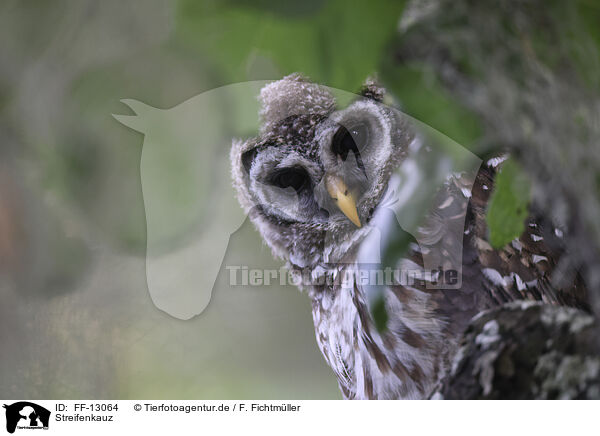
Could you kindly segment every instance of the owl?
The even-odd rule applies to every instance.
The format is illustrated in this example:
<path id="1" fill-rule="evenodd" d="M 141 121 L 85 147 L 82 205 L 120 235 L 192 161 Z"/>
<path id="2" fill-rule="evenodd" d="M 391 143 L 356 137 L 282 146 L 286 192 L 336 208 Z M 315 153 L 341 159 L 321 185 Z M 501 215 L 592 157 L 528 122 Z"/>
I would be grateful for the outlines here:
<path id="1" fill-rule="evenodd" d="M 425 256 L 434 248 L 445 253 L 460 244 L 460 287 L 431 287 L 432 276 L 423 275 L 410 282 L 394 277 L 382 284 L 381 299 L 387 318 L 385 328 L 379 328 L 374 321 L 368 283 L 361 279 L 361 257 L 377 239 L 370 236 L 384 216 L 392 184 L 397 191 L 411 183 L 410 177 L 398 182 L 395 174 L 401 166 L 405 167 L 421 144 L 418 131 L 408 117 L 382 102 L 387 92 L 374 81 L 368 79 L 354 101 L 342 109 L 329 90 L 296 73 L 264 86 L 259 95 L 261 126 L 257 137 L 233 141 L 231 153 L 232 176 L 240 204 L 276 257 L 284 260 L 291 274 L 300 277 L 299 286 L 310 299 L 317 343 L 326 361 L 336 375 L 343 397 L 347 399 L 428 399 L 449 370 L 463 332 L 472 318 L 482 311 L 515 300 L 534 300 L 553 304 L 585 306 L 585 288 L 576 274 L 557 284 L 552 281 L 552 273 L 563 254 L 562 231 L 532 212 L 521 237 L 500 250 L 494 250 L 487 241 L 485 211 L 494 183 L 495 174 L 503 159 L 501 155 L 482 164 L 473 180 L 465 180 L 461 174 L 451 174 L 436 192 L 424 222 L 403 251 L 392 263 L 423 270 Z M 382 230 L 378 235 L 385 239 L 390 233 Z M 458 226 L 459 232 L 447 231 Z"/>

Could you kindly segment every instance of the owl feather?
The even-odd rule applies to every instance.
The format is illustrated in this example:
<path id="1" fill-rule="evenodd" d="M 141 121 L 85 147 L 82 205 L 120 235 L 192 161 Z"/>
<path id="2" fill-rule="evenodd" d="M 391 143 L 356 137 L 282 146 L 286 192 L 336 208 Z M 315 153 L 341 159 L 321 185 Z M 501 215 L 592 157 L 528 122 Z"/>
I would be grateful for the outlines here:
<path id="1" fill-rule="evenodd" d="M 400 166 L 409 162 L 420 135 L 409 119 L 398 111 L 383 104 L 385 90 L 373 80 L 368 80 L 354 102 L 340 110 L 331 92 L 296 73 L 266 86 L 260 93 L 262 126 L 257 137 L 234 141 L 231 153 L 233 179 L 240 203 L 275 256 L 284 260 L 311 301 L 317 343 L 325 359 L 336 375 L 343 396 L 348 399 L 405 399 L 428 398 L 448 373 L 464 332 L 472 318 L 481 312 L 517 300 L 538 301 L 549 304 L 587 308 L 586 290 L 579 274 L 567 268 L 563 239 L 565 232 L 533 210 L 522 235 L 501 249 L 493 249 L 489 242 L 485 215 L 502 157 L 481 164 L 474 180 L 459 174 L 450 175 L 437 192 L 415 237 L 392 263 L 408 270 L 424 271 L 428 253 L 432 250 L 450 251 L 461 245 L 461 279 L 459 288 L 431 287 L 431 278 L 422 277 L 408 284 L 396 279 L 379 289 L 388 318 L 385 330 L 378 329 L 372 317 L 369 286 L 360 281 L 361 267 L 359 256 L 372 241 L 373 222 L 385 212 L 390 180 Z"/>

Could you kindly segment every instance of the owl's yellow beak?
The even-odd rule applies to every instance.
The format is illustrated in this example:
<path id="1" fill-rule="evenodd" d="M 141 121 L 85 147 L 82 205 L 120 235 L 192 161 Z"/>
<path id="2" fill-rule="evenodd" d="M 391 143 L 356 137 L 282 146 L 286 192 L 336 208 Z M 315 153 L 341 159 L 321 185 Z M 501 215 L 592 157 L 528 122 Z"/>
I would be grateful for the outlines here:
<path id="1" fill-rule="evenodd" d="M 336 176 L 328 175 L 325 178 L 325 185 L 329 194 L 334 200 L 339 208 L 350 221 L 360 228 L 361 224 L 358 214 L 356 204 L 354 197 L 342 179 Z"/>

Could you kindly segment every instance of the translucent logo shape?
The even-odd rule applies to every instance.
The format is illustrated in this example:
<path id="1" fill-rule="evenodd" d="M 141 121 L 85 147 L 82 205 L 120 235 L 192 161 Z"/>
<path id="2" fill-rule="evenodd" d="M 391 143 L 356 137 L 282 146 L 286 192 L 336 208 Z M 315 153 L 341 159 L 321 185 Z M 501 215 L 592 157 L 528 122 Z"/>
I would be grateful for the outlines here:
<path id="1" fill-rule="evenodd" d="M 247 218 L 238 204 L 230 173 L 230 151 L 233 139 L 256 136 L 260 127 L 258 94 L 269 81 L 253 81 L 228 85 L 202 93 L 170 109 L 158 109 L 141 102 L 128 99 L 122 100 L 136 115 L 113 115 L 120 123 L 144 134 L 141 162 L 141 182 L 147 222 L 146 270 L 149 293 L 156 307 L 179 319 L 189 319 L 201 313 L 209 304 L 217 276 L 226 267 L 223 263 L 231 235 L 237 231 Z M 423 254 L 424 270 L 455 269 L 459 279 L 449 287 L 460 287 L 460 272 L 462 268 L 462 240 L 466 207 L 474 179 L 481 162 L 479 158 L 449 138 L 403 113 L 417 133 L 411 146 L 410 155 L 391 177 L 387 191 L 368 226 L 370 243 L 361 245 L 357 262 L 371 268 L 384 267 L 382 256 L 394 241 L 393 232 L 398 225 L 418 242 L 430 247 Z M 464 195 L 460 219 L 454 218 L 452 227 L 444 229 L 450 240 L 457 242 L 449 245 L 423 240 L 429 236 L 422 230 L 432 225 L 429 213 L 434 206 L 436 196 L 451 178 L 460 178 L 460 185 Z M 339 109 L 362 97 L 342 90 L 325 87 L 335 96 Z M 374 285 L 371 295 L 378 295 L 381 291 Z"/>

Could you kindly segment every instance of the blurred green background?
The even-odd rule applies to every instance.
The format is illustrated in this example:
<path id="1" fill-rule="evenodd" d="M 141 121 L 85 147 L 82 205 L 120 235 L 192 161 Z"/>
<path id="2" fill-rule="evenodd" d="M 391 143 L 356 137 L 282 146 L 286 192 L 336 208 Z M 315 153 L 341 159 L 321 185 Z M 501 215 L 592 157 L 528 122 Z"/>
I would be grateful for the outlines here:
<path id="1" fill-rule="evenodd" d="M 146 225 L 140 179 L 140 160 L 143 136 L 118 123 L 110 114 L 127 112 L 120 99 L 136 99 L 158 108 L 170 108 L 204 91 L 235 82 L 279 78 L 296 70 L 325 85 L 357 92 L 361 83 L 375 72 L 395 96 L 401 108 L 484 157 L 502 148 L 488 132 L 493 121 L 450 91 L 443 66 L 426 62 L 431 57 L 450 60 L 463 74 L 487 83 L 486 56 L 479 53 L 479 65 L 460 49 L 463 39 L 452 39 L 448 53 L 420 53 L 415 43 L 408 52 L 398 49 L 410 35 L 400 37 L 404 12 L 404 1 L 351 1 L 193 0 L 101 1 L 73 0 L 35 1 L 5 0 L 0 4 L 0 350 L 0 395 L 5 398 L 341 398 L 334 379 L 315 344 L 309 301 L 293 287 L 229 288 L 222 273 L 207 311 L 189 321 L 176 320 L 155 308 L 147 292 L 145 269 Z M 597 46 L 600 40 L 597 3 L 590 1 L 572 2 L 584 19 L 567 22 L 565 45 L 558 48 L 545 22 L 531 32 L 531 49 L 545 65 L 562 71 L 564 53 L 573 54 L 575 66 L 582 65 L 576 26 Z M 254 257 L 277 266 L 251 226 L 242 227 L 232 251 L 241 259 Z M 598 74 L 581 74 L 589 89 L 597 90 Z M 556 16 L 563 16 L 561 7 L 554 7 Z"/>

